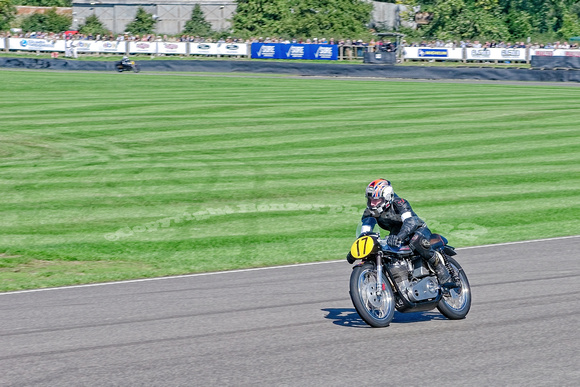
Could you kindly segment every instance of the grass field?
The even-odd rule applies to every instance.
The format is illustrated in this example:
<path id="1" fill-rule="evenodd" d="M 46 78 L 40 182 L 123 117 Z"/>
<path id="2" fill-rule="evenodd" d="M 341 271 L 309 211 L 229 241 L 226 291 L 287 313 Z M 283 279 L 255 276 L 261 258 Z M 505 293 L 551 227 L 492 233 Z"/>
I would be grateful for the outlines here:
<path id="1" fill-rule="evenodd" d="M 447 235 L 452 245 L 463 246 L 579 234 L 580 226 L 580 103 L 580 87 L 341 80 L 173 75 L 45 72 L 0 70 L 0 291 L 344 258 L 365 204 L 364 190 L 369 181 L 379 177 L 391 179 L 398 194 L 408 199 L 417 213 L 437 232 Z"/>

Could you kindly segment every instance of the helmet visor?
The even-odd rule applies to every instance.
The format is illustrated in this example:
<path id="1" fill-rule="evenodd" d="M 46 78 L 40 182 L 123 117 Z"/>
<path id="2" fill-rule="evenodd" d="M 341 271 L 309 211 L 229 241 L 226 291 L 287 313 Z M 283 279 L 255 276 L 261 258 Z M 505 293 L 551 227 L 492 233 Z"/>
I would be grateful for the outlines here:
<path id="1" fill-rule="evenodd" d="M 368 199 L 368 208 L 372 209 L 376 209 L 383 206 L 386 202 L 385 198 L 381 198 L 383 197 L 375 199 L 371 198 Z"/>

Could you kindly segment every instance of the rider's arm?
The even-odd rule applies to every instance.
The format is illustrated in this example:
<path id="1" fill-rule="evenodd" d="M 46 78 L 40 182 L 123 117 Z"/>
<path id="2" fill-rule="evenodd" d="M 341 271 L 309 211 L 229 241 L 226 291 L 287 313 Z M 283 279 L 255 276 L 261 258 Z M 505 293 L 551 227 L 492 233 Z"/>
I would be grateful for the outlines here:
<path id="1" fill-rule="evenodd" d="M 377 224 L 377 220 L 374 217 L 370 216 L 370 214 L 368 210 L 364 210 L 366 211 L 363 214 L 362 221 L 361 219 L 362 224 L 360 232 L 361 234 L 363 233 L 372 231 L 376 224 Z"/>
<path id="2" fill-rule="evenodd" d="M 407 200 L 400 198 L 396 197 L 393 203 L 397 212 L 401 215 L 402 224 L 401 228 L 397 236 L 401 241 L 405 241 L 412 233 L 425 223 L 415 214 Z"/>

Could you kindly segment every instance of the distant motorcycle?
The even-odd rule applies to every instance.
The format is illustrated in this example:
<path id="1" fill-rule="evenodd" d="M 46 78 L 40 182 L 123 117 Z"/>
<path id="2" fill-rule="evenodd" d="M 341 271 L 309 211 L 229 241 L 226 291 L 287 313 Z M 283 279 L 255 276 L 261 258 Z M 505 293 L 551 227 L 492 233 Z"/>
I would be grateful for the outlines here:
<path id="1" fill-rule="evenodd" d="M 140 72 L 140 68 L 138 64 L 134 63 L 136 62 L 134 61 L 123 62 L 121 61 L 116 63 L 116 68 L 118 72 L 128 71 L 132 71 L 136 73 Z"/>
<path id="2" fill-rule="evenodd" d="M 448 319 L 462 319 L 468 314 L 471 304 L 471 290 L 467 277 L 458 262 L 450 256 L 456 255 L 454 248 L 448 245 L 446 239 L 438 234 L 432 234 L 431 241 L 432 248 L 441 253 L 445 261 L 445 265 L 459 286 L 448 290 L 439 283 L 435 272 L 428 263 L 407 246 L 402 246 L 398 248 L 389 246 L 384 239 L 379 238 L 381 233 L 374 231 L 364 233 L 356 232 L 359 236 L 351 247 L 350 254 L 355 263 L 350 279 L 350 293 L 351 299 L 359 315 L 365 322 L 374 327 L 387 327 L 393 319 L 395 310 L 402 312 L 426 311 L 436 308 Z"/>

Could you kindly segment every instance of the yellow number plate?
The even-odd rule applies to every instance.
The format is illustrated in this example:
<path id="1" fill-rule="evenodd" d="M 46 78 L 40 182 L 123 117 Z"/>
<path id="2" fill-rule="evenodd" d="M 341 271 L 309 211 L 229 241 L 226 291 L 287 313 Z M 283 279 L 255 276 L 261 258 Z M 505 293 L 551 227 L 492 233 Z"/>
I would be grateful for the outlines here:
<path id="1" fill-rule="evenodd" d="M 373 251 L 375 244 L 375 240 L 369 236 L 364 236 L 357 239 L 353 244 L 351 248 L 350 252 L 353 257 L 357 259 L 362 259 L 368 256 Z"/>

